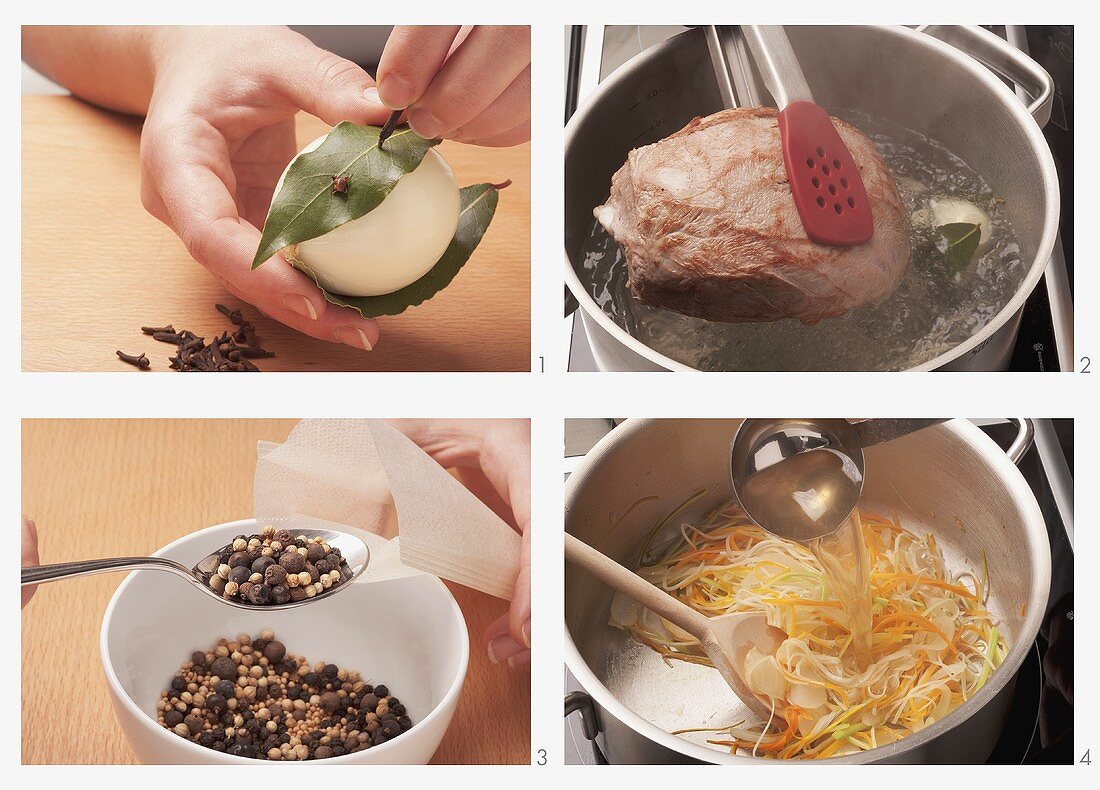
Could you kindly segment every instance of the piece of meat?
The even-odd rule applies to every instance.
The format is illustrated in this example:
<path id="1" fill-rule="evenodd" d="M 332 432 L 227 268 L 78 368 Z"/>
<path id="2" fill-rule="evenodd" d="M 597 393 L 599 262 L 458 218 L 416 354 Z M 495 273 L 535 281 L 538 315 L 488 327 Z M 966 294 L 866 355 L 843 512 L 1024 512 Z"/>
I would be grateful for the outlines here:
<path id="1" fill-rule="evenodd" d="M 724 322 L 766 322 L 792 317 L 811 324 L 890 295 L 899 283 L 909 263 L 908 221 L 892 176 L 868 136 L 838 118 L 831 119 L 859 167 L 871 205 L 876 235 L 864 245 L 844 248 L 816 244 L 806 237 L 786 178 L 776 109 L 755 107 L 727 110 L 695 120 L 665 140 L 631 151 L 625 164 L 613 177 L 610 198 L 593 213 L 625 251 L 630 290 L 642 303 L 705 319 Z"/>

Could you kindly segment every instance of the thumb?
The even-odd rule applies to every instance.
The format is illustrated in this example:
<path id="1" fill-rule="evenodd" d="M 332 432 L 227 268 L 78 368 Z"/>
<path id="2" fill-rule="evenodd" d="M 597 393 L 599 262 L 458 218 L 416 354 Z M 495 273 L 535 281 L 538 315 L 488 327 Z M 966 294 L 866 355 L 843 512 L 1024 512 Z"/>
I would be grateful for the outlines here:
<path id="1" fill-rule="evenodd" d="M 385 122 L 390 112 L 380 101 L 374 81 L 367 72 L 356 64 L 318 47 L 303 36 L 297 35 L 292 45 L 281 52 L 276 67 L 276 76 L 282 93 L 292 104 L 332 125 L 345 121 L 363 125 L 380 125 Z"/>

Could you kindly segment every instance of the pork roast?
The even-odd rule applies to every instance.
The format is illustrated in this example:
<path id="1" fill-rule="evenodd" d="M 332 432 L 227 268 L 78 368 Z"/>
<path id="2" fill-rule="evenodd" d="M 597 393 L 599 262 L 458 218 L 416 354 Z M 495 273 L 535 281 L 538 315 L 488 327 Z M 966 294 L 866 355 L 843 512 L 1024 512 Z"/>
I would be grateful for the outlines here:
<path id="1" fill-rule="evenodd" d="M 810 324 L 891 295 L 905 273 L 909 260 L 908 222 L 895 181 L 868 136 L 838 118 L 831 119 L 859 167 L 870 203 L 876 232 L 870 242 L 852 247 L 831 247 L 811 242 L 805 234 L 786 178 L 776 109 L 755 107 L 726 110 L 692 122 L 662 141 L 631 151 L 624 166 L 614 175 L 609 199 L 594 215 L 623 248 L 628 266 L 628 282 L 632 292 L 642 303 L 713 321 L 730 322 L 766 322 L 792 317 Z"/>

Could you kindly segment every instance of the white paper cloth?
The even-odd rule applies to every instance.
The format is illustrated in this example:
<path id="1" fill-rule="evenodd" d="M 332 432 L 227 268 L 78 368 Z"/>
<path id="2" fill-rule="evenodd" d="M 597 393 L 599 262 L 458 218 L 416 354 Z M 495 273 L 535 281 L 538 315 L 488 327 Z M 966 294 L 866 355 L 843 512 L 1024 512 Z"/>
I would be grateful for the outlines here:
<path id="1" fill-rule="evenodd" d="M 521 540 L 518 534 L 410 440 L 387 423 L 379 420 L 321 420 L 300 421 L 284 444 L 260 442 L 254 484 L 254 511 L 258 522 L 348 531 L 364 539 L 371 551 L 370 565 L 356 583 L 378 581 L 425 572 L 510 600 L 520 558 Z"/>

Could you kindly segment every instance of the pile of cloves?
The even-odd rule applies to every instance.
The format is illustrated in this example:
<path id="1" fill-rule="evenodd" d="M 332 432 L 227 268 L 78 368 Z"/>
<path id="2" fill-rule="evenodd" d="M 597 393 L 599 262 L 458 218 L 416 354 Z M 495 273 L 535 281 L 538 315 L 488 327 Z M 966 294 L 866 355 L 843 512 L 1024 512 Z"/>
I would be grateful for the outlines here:
<path id="1" fill-rule="evenodd" d="M 215 306 L 236 327 L 232 333 L 224 332 L 207 344 L 205 339 L 188 330 L 176 331 L 172 325 L 158 327 L 150 326 L 141 327 L 142 332 L 158 341 L 177 345 L 177 352 L 170 360 L 170 369 L 182 372 L 259 372 L 259 368 L 253 363 L 253 359 L 275 357 L 274 353 L 260 347 L 257 341 L 254 325 L 245 319 L 241 310 L 228 308 L 220 303 Z M 144 370 L 150 368 L 150 362 L 144 353 L 136 357 L 117 350 L 117 355 L 122 361 Z"/>

